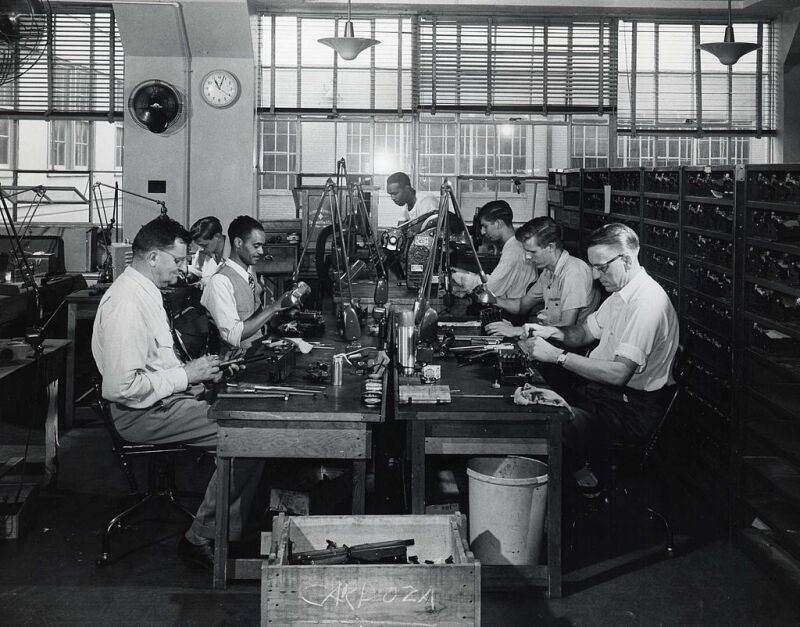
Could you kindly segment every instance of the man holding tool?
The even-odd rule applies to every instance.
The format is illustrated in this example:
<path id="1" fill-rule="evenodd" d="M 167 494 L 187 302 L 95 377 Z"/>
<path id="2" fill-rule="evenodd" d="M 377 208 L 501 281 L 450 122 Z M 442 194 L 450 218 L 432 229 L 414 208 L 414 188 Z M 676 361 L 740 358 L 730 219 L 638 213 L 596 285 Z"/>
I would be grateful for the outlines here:
<path id="1" fill-rule="evenodd" d="M 138 443 L 181 443 L 204 448 L 216 447 L 218 426 L 207 418 L 209 404 L 185 392 L 203 382 L 217 382 L 222 378 L 219 356 L 208 355 L 183 363 L 176 353 L 170 324 L 159 289 L 174 285 L 187 264 L 187 244 L 191 236 L 181 225 L 164 215 L 142 226 L 133 242 L 133 258 L 130 265 L 105 293 L 99 304 L 93 327 L 92 352 L 101 375 L 103 397 L 108 400 L 115 427 L 124 439 Z M 185 562 L 209 568 L 213 567 L 213 539 L 215 535 L 216 497 L 216 471 L 212 476 L 193 523 L 179 541 L 178 554 Z M 232 539 L 239 539 L 252 498 L 260 480 L 263 464 L 261 460 L 238 459 L 234 462 L 231 484 L 230 531 Z"/>
<path id="2" fill-rule="evenodd" d="M 197 250 L 188 269 L 187 281 L 191 282 L 199 280 L 202 289 L 224 261 L 223 255 L 226 241 L 219 219 L 213 216 L 208 216 L 198 220 L 191 226 L 190 233 L 192 242 L 197 246 Z"/>
<path id="3" fill-rule="evenodd" d="M 208 281 L 200 303 L 207 309 L 219 331 L 222 347 L 227 349 L 242 348 L 247 349 L 263 336 L 262 328 L 283 308 L 280 301 L 274 303 L 258 281 L 251 267 L 264 257 L 266 236 L 262 224 L 250 216 L 239 216 L 230 223 L 228 234 L 231 248 L 229 258 Z"/>

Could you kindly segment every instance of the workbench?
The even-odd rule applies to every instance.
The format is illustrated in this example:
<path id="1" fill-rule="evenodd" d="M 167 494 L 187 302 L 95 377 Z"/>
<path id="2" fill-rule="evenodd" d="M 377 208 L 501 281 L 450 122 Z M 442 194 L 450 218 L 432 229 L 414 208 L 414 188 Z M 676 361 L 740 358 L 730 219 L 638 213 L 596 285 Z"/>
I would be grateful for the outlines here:
<path id="1" fill-rule="evenodd" d="M 209 416 L 218 423 L 217 465 L 218 483 L 214 575 L 214 588 L 224 588 L 229 579 L 260 579 L 262 559 L 228 559 L 229 490 L 232 459 L 237 458 L 339 459 L 352 460 L 352 514 L 363 514 L 365 507 L 366 462 L 372 456 L 372 426 L 382 420 L 386 412 L 386 393 L 380 404 L 370 407 L 361 401 L 362 378 L 345 362 L 341 386 L 307 381 L 303 377 L 308 364 L 318 361 L 330 362 L 333 354 L 345 352 L 345 342 L 339 339 L 334 319 L 328 315 L 325 335 L 317 340 L 328 346 L 335 346 L 334 350 L 313 349 L 307 356 L 297 353 L 295 371 L 282 385 L 302 387 L 325 386 L 324 391 L 312 396 L 290 396 L 288 401 L 281 398 L 222 398 L 213 403 Z M 255 362 L 235 378 L 237 382 L 265 383 L 264 369 Z M 367 347 L 373 339 L 365 336 L 360 342 Z M 385 393 L 387 376 L 383 377 L 383 385 Z"/>
<path id="2" fill-rule="evenodd" d="M 74 291 L 65 298 L 67 305 L 67 338 L 70 342 L 66 359 L 65 408 L 63 426 L 67 428 L 72 427 L 74 420 L 75 390 L 75 354 L 76 348 L 75 339 L 78 320 L 94 320 L 98 306 L 103 294 L 100 290 L 93 288 Z"/>
<path id="3" fill-rule="evenodd" d="M 12 396 L 10 390 L 32 389 L 34 395 L 47 394 L 47 408 L 44 426 L 44 455 L 45 481 L 48 486 L 54 486 L 57 480 L 58 464 L 57 454 L 58 448 L 58 440 L 59 408 L 64 406 L 65 378 L 65 361 L 71 342 L 60 339 L 48 339 L 44 341 L 43 352 L 39 360 L 37 373 L 37 362 L 32 356 L 0 363 L 0 394 L 6 402 Z M 11 442 L 12 438 L 5 439 L 0 449 L 2 461 L 10 457 L 23 456 L 27 452 L 29 460 L 38 457 L 42 448 L 41 444 L 25 446 L 28 429 L 39 426 L 29 422 L 39 416 L 26 415 L 22 422 L 17 421 L 17 431 L 21 430 L 25 432 L 21 442 Z M 19 409 L 29 414 L 34 411 L 36 406 L 31 402 Z M 21 343 L 13 340 L 0 340 L 0 348 L 7 346 L 10 342 Z"/>
<path id="4" fill-rule="evenodd" d="M 570 416 L 568 407 L 537 405 L 520 406 L 513 403 L 514 386 L 493 387 L 493 368 L 480 365 L 459 366 L 454 356 L 433 361 L 442 367 L 442 383 L 457 391 L 449 404 L 397 404 L 395 418 L 407 422 L 407 454 L 410 462 L 411 506 L 412 514 L 422 514 L 425 510 L 425 486 L 426 456 L 431 455 L 461 455 L 478 456 L 505 455 L 546 456 L 548 465 L 547 518 L 546 522 L 547 560 L 546 565 L 523 567 L 485 567 L 484 575 L 495 573 L 497 582 L 485 581 L 490 587 L 494 583 L 502 587 L 516 579 L 518 583 L 546 586 L 551 597 L 558 597 L 561 593 L 562 423 Z M 400 377 L 394 377 L 395 387 Z M 459 392 L 470 397 L 459 397 Z M 504 398 L 490 398 L 499 395 Z"/>

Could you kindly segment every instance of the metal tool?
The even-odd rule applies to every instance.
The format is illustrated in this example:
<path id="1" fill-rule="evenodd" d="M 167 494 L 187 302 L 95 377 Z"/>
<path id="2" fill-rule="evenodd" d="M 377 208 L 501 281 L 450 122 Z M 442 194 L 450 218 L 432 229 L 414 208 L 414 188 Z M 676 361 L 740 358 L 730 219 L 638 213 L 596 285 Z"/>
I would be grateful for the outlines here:
<path id="1" fill-rule="evenodd" d="M 326 388 L 318 386 L 306 386 L 302 387 L 288 386 L 281 386 L 260 384 L 242 383 L 227 383 L 227 386 L 237 388 L 244 390 L 250 389 L 264 391 L 289 392 L 294 392 L 317 393 L 326 389 Z"/>

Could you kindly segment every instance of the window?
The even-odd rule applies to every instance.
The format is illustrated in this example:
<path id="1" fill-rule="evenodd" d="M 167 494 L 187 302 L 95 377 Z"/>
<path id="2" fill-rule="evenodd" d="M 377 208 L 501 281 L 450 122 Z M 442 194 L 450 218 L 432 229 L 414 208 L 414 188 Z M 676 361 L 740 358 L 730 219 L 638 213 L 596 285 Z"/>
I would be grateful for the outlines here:
<path id="1" fill-rule="evenodd" d="M 425 191 L 439 191 L 444 177 L 456 175 L 456 122 L 444 123 L 434 123 L 426 122 L 419 125 L 419 167 L 418 190 Z"/>
<path id="2" fill-rule="evenodd" d="M 725 165 L 733 163 L 764 162 L 770 161 L 769 148 L 770 138 L 759 139 L 746 137 L 709 137 L 705 138 L 672 136 L 666 137 L 643 136 L 639 137 L 619 136 L 617 142 L 617 165 L 621 167 L 695 165 Z"/>
<path id="3" fill-rule="evenodd" d="M 124 129 L 122 123 L 116 123 L 114 131 L 115 135 L 114 165 L 115 170 L 122 170 L 123 166 Z"/>
<path id="4" fill-rule="evenodd" d="M 77 169 L 84 170 L 89 168 L 89 152 L 91 132 L 91 122 L 74 120 L 57 120 L 49 122 L 50 134 L 50 165 L 52 169 L 73 170 Z"/>
<path id="5" fill-rule="evenodd" d="M 683 130 L 687 135 L 693 132 L 709 134 L 738 132 L 744 135 L 774 134 L 778 70 L 776 66 L 776 46 L 772 25 L 767 22 L 739 23 L 735 24 L 737 41 L 747 41 L 762 44 L 761 52 L 744 55 L 734 66 L 724 66 L 712 54 L 699 50 L 699 44 L 723 41 L 725 25 L 692 22 L 672 23 L 620 21 L 618 31 L 618 133 L 636 133 Z M 713 154 L 713 147 L 709 145 L 709 155 Z"/>
<path id="6" fill-rule="evenodd" d="M 655 144 L 655 162 L 656 166 L 668 166 L 691 165 L 693 161 L 693 139 L 686 137 L 657 137 Z"/>
<path id="7" fill-rule="evenodd" d="M 375 139 L 374 170 L 377 175 L 388 175 L 397 171 L 409 172 L 411 168 L 409 161 L 411 152 L 411 124 L 400 122 L 375 122 Z"/>
<path id="8" fill-rule="evenodd" d="M 608 125 L 572 125 L 572 144 L 571 167 L 576 168 L 582 167 L 589 168 L 607 167 L 609 163 Z"/>
<path id="9" fill-rule="evenodd" d="M 261 148 L 260 189 L 291 189 L 295 183 L 295 175 L 297 171 L 297 122 L 293 120 L 261 120 L 260 125 Z"/>
<path id="10" fill-rule="evenodd" d="M 370 174 L 372 170 L 371 158 L 372 154 L 370 134 L 370 123 L 366 122 L 351 122 L 347 123 L 346 134 L 346 161 L 348 174 L 352 173 L 365 174 Z"/>
<path id="11" fill-rule="evenodd" d="M 9 167 L 11 163 L 12 139 L 11 135 L 13 122 L 9 119 L 0 119 L 0 167 Z"/>
<path id="12" fill-rule="evenodd" d="M 527 126 L 511 124 L 476 124 L 462 123 L 460 127 L 460 175 L 509 176 L 508 180 L 493 182 L 477 180 L 466 181 L 462 186 L 462 191 L 484 191 L 488 190 L 509 193 L 513 192 L 513 175 L 526 175 L 526 148 Z"/>

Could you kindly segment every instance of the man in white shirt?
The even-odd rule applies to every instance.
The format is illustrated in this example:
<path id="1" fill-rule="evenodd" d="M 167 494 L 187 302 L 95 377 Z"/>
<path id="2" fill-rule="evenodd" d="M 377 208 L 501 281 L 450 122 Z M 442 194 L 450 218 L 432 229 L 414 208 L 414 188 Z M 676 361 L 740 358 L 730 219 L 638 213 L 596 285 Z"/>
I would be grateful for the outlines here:
<path id="1" fill-rule="evenodd" d="M 565 371 L 576 375 L 576 385 L 564 393 L 573 408 L 574 419 L 565 425 L 565 464 L 583 487 L 592 491 L 597 485 L 597 480 L 585 464 L 590 448 L 602 448 L 614 443 L 643 444 L 650 438 L 669 400 L 673 383 L 672 368 L 679 341 L 679 326 L 676 312 L 663 288 L 647 274 L 638 261 L 639 241 L 635 232 L 624 224 L 607 224 L 591 234 L 587 247 L 587 255 L 593 272 L 611 295 L 583 324 L 559 328 L 554 326 L 531 325 L 534 337 L 519 344 L 529 355 L 540 362 L 559 364 Z M 553 346 L 546 338 L 561 342 L 568 348 L 582 347 L 598 339 L 599 343 L 588 357 Z"/>
<path id="2" fill-rule="evenodd" d="M 481 226 L 481 234 L 494 244 L 502 246 L 501 255 L 497 265 L 488 277 L 487 289 L 499 299 L 515 299 L 523 297 L 537 277 L 537 270 L 534 264 L 528 261 L 522 243 L 516 238 L 513 223 L 513 212 L 509 204 L 503 200 L 496 200 L 483 205 L 478 214 Z M 454 284 L 469 293 L 481 283 L 480 276 L 474 273 L 455 269 L 451 275 Z"/>
<path id="3" fill-rule="evenodd" d="M 215 216 L 209 216 L 200 219 L 193 224 L 190 230 L 191 240 L 198 248 L 188 269 L 187 279 L 199 279 L 201 288 L 204 288 L 210 278 L 224 261 L 225 236 L 222 231 L 221 222 Z"/>
<path id="4" fill-rule="evenodd" d="M 416 190 L 412 187 L 410 179 L 406 173 L 402 172 L 395 172 L 387 178 L 387 193 L 395 204 L 403 208 L 403 222 L 421 217 L 432 212 L 438 212 L 439 204 L 439 198 L 438 194 L 434 196 L 429 195 L 418 199 Z"/>
<path id="5" fill-rule="evenodd" d="M 201 303 L 209 312 L 219 332 L 222 346 L 227 349 L 238 348 L 248 348 L 263 336 L 262 328 L 281 308 L 280 303 L 272 303 L 271 297 L 267 297 L 262 286 L 257 280 L 252 268 L 264 255 L 266 236 L 262 224 L 250 216 L 239 216 L 230 223 L 228 233 L 231 249 L 229 258 L 209 280 L 203 292 Z M 268 299 L 271 304 L 264 304 Z"/>
<path id="6" fill-rule="evenodd" d="M 115 426 L 122 437 L 132 442 L 157 444 L 178 442 L 205 448 L 216 447 L 217 427 L 207 416 L 209 404 L 184 393 L 191 387 L 204 382 L 218 382 L 221 378 L 219 356 L 207 355 L 183 364 L 176 354 L 169 321 L 159 289 L 174 285 L 187 265 L 188 232 L 178 223 L 164 216 L 143 226 L 134 238 L 132 262 L 105 293 L 99 304 L 93 327 L 92 352 L 101 375 L 103 397 L 108 401 Z M 178 543 L 178 553 L 181 558 L 195 565 L 212 568 L 216 507 L 216 471 L 210 481 L 193 523 Z M 263 463 L 257 460 L 236 460 L 231 485 L 231 537 L 238 540 L 251 501 L 260 479 Z"/>
<path id="7" fill-rule="evenodd" d="M 542 306 L 536 317 L 539 323 L 559 327 L 582 324 L 590 314 L 596 310 L 600 300 L 600 292 L 595 288 L 591 268 L 582 260 L 572 256 L 564 249 L 560 227 L 550 217 L 538 217 L 526 223 L 516 231 L 516 239 L 521 242 L 527 258 L 540 272 L 538 279 L 526 295 L 520 298 L 497 298 L 497 306 L 513 315 L 527 315 L 537 306 Z M 487 324 L 487 331 L 492 335 L 502 335 L 506 337 L 522 337 L 528 333 L 525 327 L 515 327 L 505 321 Z"/>

